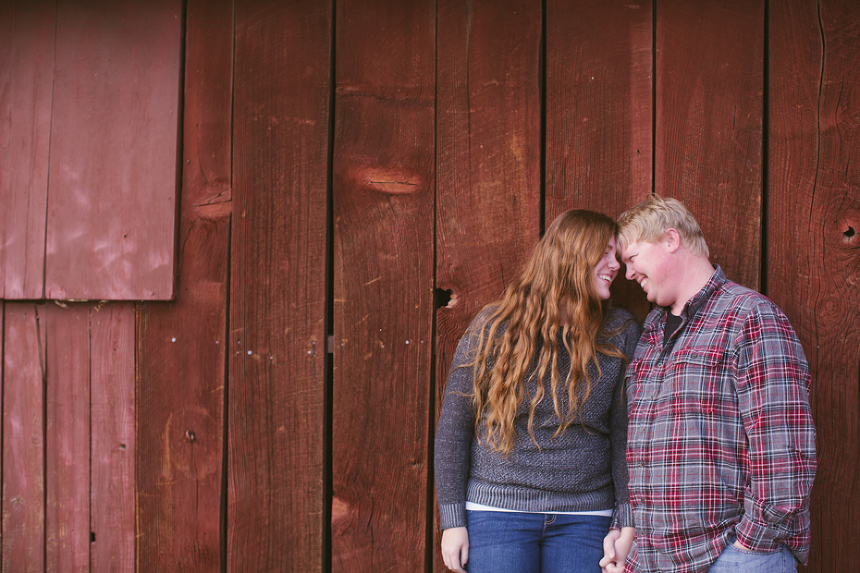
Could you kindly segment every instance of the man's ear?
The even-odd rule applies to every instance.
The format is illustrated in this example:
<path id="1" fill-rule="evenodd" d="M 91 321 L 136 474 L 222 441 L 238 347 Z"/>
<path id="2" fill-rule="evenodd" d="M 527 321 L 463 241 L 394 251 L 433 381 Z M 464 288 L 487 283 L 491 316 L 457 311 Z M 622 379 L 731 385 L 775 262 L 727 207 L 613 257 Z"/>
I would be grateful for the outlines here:
<path id="1" fill-rule="evenodd" d="M 675 253 L 679 249 L 681 245 L 681 241 L 679 232 L 674 228 L 670 228 L 666 230 L 663 239 L 667 247 L 667 250 L 671 253 Z"/>

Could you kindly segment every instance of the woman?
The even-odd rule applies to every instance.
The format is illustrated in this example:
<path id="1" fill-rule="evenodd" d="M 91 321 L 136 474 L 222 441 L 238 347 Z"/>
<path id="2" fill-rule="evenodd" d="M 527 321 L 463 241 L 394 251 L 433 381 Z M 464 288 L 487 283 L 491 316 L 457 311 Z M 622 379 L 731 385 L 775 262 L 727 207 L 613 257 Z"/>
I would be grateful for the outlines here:
<path id="1" fill-rule="evenodd" d="M 435 465 L 444 563 L 452 571 L 476 573 L 515 573 L 599 572 L 604 540 L 613 517 L 620 527 L 632 526 L 625 457 L 627 416 L 623 379 L 626 363 L 633 353 L 640 333 L 639 326 L 627 311 L 609 308 L 610 286 L 620 269 L 615 250 L 615 224 L 608 216 L 590 211 L 574 210 L 562 214 L 551 225 L 517 278 L 507 288 L 502 301 L 489 305 L 478 315 L 459 344 L 447 381 L 435 442 Z"/>

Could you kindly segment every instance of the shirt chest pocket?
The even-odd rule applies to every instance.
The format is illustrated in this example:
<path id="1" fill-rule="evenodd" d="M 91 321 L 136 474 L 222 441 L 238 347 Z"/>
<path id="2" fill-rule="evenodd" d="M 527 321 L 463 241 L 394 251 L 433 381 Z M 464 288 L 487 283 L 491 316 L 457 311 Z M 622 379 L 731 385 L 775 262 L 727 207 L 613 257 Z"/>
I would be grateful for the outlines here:
<path id="1" fill-rule="evenodd" d="M 727 363 L 723 354 L 692 349 L 684 349 L 672 354 L 667 367 L 661 394 L 663 406 L 676 415 L 712 414 L 725 399 L 725 389 L 731 377 L 731 366 Z"/>

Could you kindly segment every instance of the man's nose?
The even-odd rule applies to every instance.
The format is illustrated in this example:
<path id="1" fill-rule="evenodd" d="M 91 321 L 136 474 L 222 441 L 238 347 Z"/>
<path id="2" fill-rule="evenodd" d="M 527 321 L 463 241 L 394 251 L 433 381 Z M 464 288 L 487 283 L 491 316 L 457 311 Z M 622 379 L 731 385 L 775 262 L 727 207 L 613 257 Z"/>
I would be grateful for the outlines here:
<path id="1" fill-rule="evenodd" d="M 625 277 L 629 280 L 633 280 L 635 274 L 632 268 L 628 265 L 625 272 Z"/>

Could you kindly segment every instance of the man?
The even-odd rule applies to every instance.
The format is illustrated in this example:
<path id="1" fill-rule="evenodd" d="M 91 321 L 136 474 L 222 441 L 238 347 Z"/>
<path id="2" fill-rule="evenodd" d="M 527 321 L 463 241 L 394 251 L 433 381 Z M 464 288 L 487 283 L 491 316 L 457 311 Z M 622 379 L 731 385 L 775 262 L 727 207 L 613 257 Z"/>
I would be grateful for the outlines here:
<path id="1" fill-rule="evenodd" d="M 653 196 L 624 213 L 618 221 L 618 243 L 628 279 L 637 281 L 655 307 L 646 319 L 636 353 L 627 370 L 629 488 L 635 527 L 635 540 L 624 570 L 630 572 L 794 572 L 798 561 L 806 564 L 810 545 L 809 499 L 815 471 L 815 432 L 808 399 L 810 376 L 801 346 L 785 315 L 765 296 L 727 280 L 721 268 L 710 265 L 707 246 L 698 223 L 679 201 Z M 630 545 L 618 529 L 607 535 L 602 566 L 606 572 L 620 571 Z"/>

